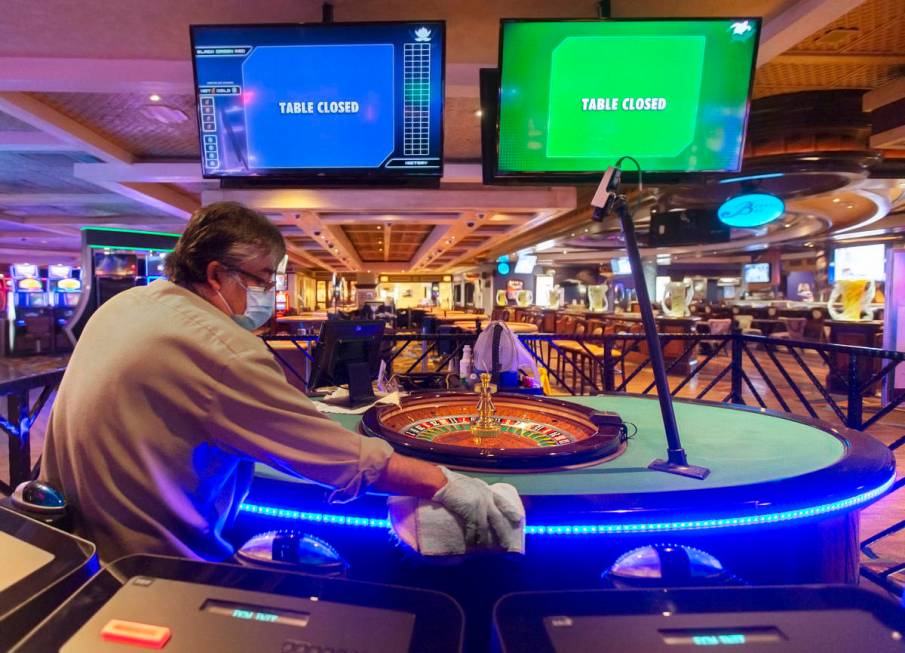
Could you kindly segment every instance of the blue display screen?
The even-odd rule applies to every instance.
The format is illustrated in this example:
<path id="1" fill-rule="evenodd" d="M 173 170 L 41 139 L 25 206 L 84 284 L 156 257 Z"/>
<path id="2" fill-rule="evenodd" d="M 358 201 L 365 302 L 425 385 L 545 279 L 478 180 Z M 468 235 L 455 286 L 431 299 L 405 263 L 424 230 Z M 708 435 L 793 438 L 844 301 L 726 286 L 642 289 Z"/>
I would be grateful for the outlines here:
<path id="1" fill-rule="evenodd" d="M 385 177 L 442 175 L 442 123 L 445 26 L 440 22 L 308 25 L 244 26 L 195 26 L 191 28 L 203 170 L 206 177 L 278 175 L 332 177 L 366 176 Z"/>
<path id="2" fill-rule="evenodd" d="M 310 619 L 310 613 L 276 608 L 241 604 L 228 601 L 209 599 L 202 606 L 203 611 L 214 614 L 247 621 L 288 625 L 299 627 L 306 627 Z"/>
<path id="3" fill-rule="evenodd" d="M 787 641 L 787 637 L 777 628 L 770 626 L 757 626 L 753 627 L 743 627 L 735 629 L 677 629 L 661 630 L 660 634 L 665 644 L 670 645 L 702 647 L 746 647 L 750 645 L 771 644 Z"/>

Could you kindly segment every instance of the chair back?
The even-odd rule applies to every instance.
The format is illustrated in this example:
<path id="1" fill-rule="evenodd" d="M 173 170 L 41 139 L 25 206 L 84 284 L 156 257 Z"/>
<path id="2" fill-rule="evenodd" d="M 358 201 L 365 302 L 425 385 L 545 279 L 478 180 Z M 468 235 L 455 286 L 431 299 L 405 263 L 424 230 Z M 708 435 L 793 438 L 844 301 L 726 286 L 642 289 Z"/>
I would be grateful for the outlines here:
<path id="1" fill-rule="evenodd" d="M 790 318 L 782 318 L 782 321 L 785 323 L 789 338 L 793 340 L 803 340 L 805 337 L 805 330 L 808 322 L 807 318 L 797 317 Z"/>
<path id="2" fill-rule="evenodd" d="M 707 321 L 711 335 L 728 335 L 731 331 L 732 319 L 711 319 Z"/>
<path id="3" fill-rule="evenodd" d="M 605 331 L 605 325 L 601 322 L 596 320 L 592 320 L 588 322 L 588 335 L 595 337 L 600 337 L 604 335 Z"/>
<path id="4" fill-rule="evenodd" d="M 542 312 L 534 312 L 532 315 L 532 322 L 537 328 L 539 333 L 544 331 L 544 324 L 545 320 Z"/>
<path id="5" fill-rule="evenodd" d="M 818 308 L 815 308 L 810 311 L 810 317 L 806 319 L 806 323 L 803 334 L 803 337 L 810 340 L 821 341 L 825 340 L 824 330 L 825 316 L 822 310 Z"/>
<path id="6" fill-rule="evenodd" d="M 570 334 L 574 332 L 575 318 L 568 315 L 562 315 L 558 321 L 557 320 L 556 330 L 558 334 Z"/>

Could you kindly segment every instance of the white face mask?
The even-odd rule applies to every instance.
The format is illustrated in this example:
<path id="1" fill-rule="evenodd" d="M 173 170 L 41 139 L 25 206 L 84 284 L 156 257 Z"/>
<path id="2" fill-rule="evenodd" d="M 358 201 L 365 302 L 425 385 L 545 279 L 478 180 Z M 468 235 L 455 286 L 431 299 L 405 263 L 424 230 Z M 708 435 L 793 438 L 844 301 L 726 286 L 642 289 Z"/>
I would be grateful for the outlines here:
<path id="1" fill-rule="evenodd" d="M 275 294 L 273 290 L 265 290 L 259 287 L 247 286 L 237 279 L 239 275 L 235 275 L 239 284 L 246 289 L 246 308 L 244 313 L 231 315 L 232 319 L 238 324 L 247 330 L 252 331 L 262 326 L 272 317 L 275 307 Z M 219 295 L 231 312 L 232 308 L 222 294 L 218 291 Z"/>

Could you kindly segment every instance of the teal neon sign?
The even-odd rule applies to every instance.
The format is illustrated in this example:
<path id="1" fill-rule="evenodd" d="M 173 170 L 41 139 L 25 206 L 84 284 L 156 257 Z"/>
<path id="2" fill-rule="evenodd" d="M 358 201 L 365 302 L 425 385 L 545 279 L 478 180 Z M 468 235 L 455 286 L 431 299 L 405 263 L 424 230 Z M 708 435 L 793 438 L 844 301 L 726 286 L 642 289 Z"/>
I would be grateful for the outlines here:
<path id="1" fill-rule="evenodd" d="M 751 193 L 730 198 L 718 208 L 718 216 L 721 222 L 731 227 L 742 228 L 748 228 L 762 226 L 782 216 L 785 210 L 784 202 L 778 197 L 770 194 L 760 193 Z"/>

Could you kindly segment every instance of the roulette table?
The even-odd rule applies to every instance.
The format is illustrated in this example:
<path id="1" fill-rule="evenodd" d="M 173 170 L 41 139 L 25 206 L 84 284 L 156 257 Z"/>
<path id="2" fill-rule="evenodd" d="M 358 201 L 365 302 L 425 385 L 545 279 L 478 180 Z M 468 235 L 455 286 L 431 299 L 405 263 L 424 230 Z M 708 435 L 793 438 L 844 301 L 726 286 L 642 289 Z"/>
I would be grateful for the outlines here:
<path id="1" fill-rule="evenodd" d="M 895 480 L 894 460 L 888 448 L 867 434 L 771 411 L 703 402 L 675 401 L 676 418 L 690 462 L 710 468 L 710 476 L 701 480 L 650 470 L 648 464 L 665 454 L 665 436 L 656 398 L 621 395 L 556 397 L 576 410 L 619 414 L 634 435 L 607 455 L 578 464 L 528 464 L 517 470 L 494 461 L 482 466 L 449 458 L 445 461 L 489 482 L 507 482 L 518 488 L 527 512 L 527 553 L 518 564 L 527 567 L 517 574 L 533 588 L 599 586 L 601 572 L 626 550 L 652 541 L 694 545 L 714 555 L 738 576 L 754 583 L 856 582 L 858 575 L 858 510 L 880 497 Z M 344 505 L 327 504 L 328 489 L 259 464 L 249 495 L 241 508 L 235 541 L 278 526 L 302 528 L 331 542 L 350 562 L 353 572 L 383 580 L 409 563 L 388 536 L 386 497 L 372 492 Z M 432 425 L 434 421 L 462 414 L 452 395 L 445 405 L 418 412 L 409 428 L 426 433 L 424 440 L 408 436 L 411 443 L 431 445 L 430 435 L 449 436 L 460 424 Z M 375 433 L 360 415 L 330 415 L 349 429 Z M 425 446 L 408 446 L 409 454 L 436 460 Z M 573 426 L 558 428 L 568 438 L 577 435 Z M 422 573 L 409 579 L 417 585 L 426 578 Z M 525 396 L 522 401 L 541 406 L 537 399 Z"/>
<path id="2" fill-rule="evenodd" d="M 432 398 L 405 416 L 386 411 L 391 433 L 379 433 L 360 415 L 330 415 L 347 428 L 381 435 L 409 454 L 435 460 L 437 452 L 446 455 L 444 462 L 490 483 L 503 482 L 516 486 L 526 509 L 526 550 L 523 556 L 475 556 L 453 561 L 426 559 L 411 553 L 389 533 L 386 497 L 372 492 L 344 505 L 328 504 L 329 489 L 258 465 L 251 490 L 240 510 L 232 541 L 237 544 L 262 531 L 285 526 L 311 533 L 331 543 L 349 563 L 351 578 L 426 588 L 452 595 L 466 611 L 468 650 L 487 650 L 480 637 L 491 630 L 487 617 L 498 598 L 511 592 L 598 589 L 604 584 L 600 575 L 622 555 L 633 548 L 660 543 L 692 546 L 713 555 L 734 578 L 757 585 L 858 582 L 858 511 L 882 495 L 895 480 L 894 461 L 888 447 L 866 434 L 764 410 L 701 402 L 675 401 L 675 414 L 689 461 L 712 470 L 704 480 L 651 470 L 648 464 L 665 455 L 666 441 L 657 399 L 624 395 L 557 397 L 556 402 L 598 413 L 619 415 L 628 427 L 630 438 L 612 453 L 577 464 L 528 464 L 512 467 L 488 458 L 483 466 L 444 451 L 431 451 L 433 439 L 461 435 L 462 400 Z M 534 426 L 541 423 L 542 401 L 522 396 L 520 405 L 535 405 Z M 504 397 L 495 395 L 501 421 L 513 417 Z M 563 423 L 556 428 L 566 439 L 577 437 L 581 428 Z M 521 448 L 517 452 L 553 450 L 553 445 Z"/>

